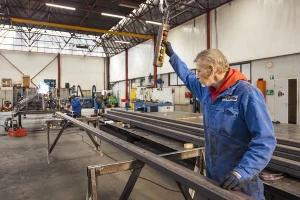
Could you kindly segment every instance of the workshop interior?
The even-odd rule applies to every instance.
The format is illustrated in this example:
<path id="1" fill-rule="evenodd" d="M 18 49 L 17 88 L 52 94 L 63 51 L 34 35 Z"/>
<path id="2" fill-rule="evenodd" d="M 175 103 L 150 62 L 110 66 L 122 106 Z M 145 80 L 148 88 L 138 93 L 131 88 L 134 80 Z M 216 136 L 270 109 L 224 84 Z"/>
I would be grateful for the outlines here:
<path id="1" fill-rule="evenodd" d="M 120 200 L 248 200 L 252 199 L 281 200 L 300 200 L 300 102 L 299 92 L 300 62 L 300 0 L 295 0 L 0 0 L 0 174 L 0 199 L 61 200 Z"/>

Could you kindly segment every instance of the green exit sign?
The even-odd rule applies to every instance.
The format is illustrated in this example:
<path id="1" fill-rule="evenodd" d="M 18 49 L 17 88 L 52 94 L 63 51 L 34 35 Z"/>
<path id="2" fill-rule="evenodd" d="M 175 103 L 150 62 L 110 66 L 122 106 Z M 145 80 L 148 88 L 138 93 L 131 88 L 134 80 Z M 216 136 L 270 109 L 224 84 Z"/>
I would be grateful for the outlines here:
<path id="1" fill-rule="evenodd" d="M 274 95 L 274 90 L 266 90 L 266 95 Z"/>
<path id="2" fill-rule="evenodd" d="M 274 75 L 270 75 L 270 80 L 274 80 Z"/>

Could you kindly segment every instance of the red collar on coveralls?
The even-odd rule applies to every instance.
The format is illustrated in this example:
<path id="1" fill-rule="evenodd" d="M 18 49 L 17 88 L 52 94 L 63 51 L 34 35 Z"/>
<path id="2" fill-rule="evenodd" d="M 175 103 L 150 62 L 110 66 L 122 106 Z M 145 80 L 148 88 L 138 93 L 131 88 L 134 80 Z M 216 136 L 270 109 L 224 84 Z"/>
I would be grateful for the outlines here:
<path id="1" fill-rule="evenodd" d="M 219 94 L 220 94 L 228 88 L 234 84 L 239 80 L 241 80 L 248 81 L 246 77 L 238 70 L 230 68 L 230 69 L 226 78 L 224 82 L 218 90 L 216 90 L 212 87 L 209 87 L 209 90 L 212 96 L 212 101 L 214 101 Z"/>

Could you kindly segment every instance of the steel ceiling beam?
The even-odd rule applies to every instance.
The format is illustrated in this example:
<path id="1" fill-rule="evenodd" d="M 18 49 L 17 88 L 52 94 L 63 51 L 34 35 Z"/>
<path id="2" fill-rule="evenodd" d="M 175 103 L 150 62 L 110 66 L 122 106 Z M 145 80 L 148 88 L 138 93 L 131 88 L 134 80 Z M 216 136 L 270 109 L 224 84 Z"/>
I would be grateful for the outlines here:
<path id="1" fill-rule="evenodd" d="M 75 26 L 63 24 L 59 24 L 46 22 L 42 22 L 33 20 L 22 19 L 16 18 L 11 18 L 11 21 L 14 22 L 29 24 L 40 25 L 53 27 L 69 29 L 74 30 L 99 33 L 104 33 L 114 35 L 118 35 L 130 37 L 135 37 L 145 39 L 153 39 L 153 36 L 141 34 L 132 33 L 124 32 L 111 31 L 107 30 L 97 29 L 85 27 Z"/>

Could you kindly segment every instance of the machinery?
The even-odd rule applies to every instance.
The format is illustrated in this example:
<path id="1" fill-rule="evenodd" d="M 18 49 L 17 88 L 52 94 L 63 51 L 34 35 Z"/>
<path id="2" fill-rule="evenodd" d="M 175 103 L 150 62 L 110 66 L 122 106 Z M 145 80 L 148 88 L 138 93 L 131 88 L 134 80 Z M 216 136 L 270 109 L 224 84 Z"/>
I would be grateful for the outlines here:
<path id="1" fill-rule="evenodd" d="M 169 19 L 169 15 L 170 11 L 173 6 L 169 6 L 168 1 L 166 0 L 160 0 L 160 2 L 159 6 L 160 10 L 163 15 L 163 22 L 159 29 L 157 36 L 154 58 L 153 65 L 157 67 L 162 67 L 164 62 L 165 52 L 166 50 L 164 45 L 162 42 L 163 40 L 167 40 L 168 33 L 170 29 L 170 26 L 168 25 Z"/>
<path id="2" fill-rule="evenodd" d="M 27 135 L 27 131 L 24 129 L 19 125 L 17 120 L 15 120 L 12 116 L 11 118 L 7 118 L 5 121 L 4 125 L 5 131 L 7 131 L 9 136 L 16 137 L 22 137 Z"/>
<path id="3" fill-rule="evenodd" d="M 12 110 L 12 105 L 11 101 L 7 100 L 4 102 L 4 106 L 2 107 L 2 111 L 3 111 L 7 112 Z"/>

